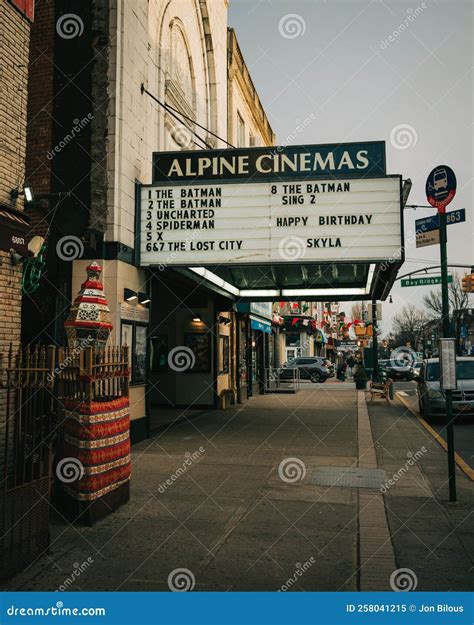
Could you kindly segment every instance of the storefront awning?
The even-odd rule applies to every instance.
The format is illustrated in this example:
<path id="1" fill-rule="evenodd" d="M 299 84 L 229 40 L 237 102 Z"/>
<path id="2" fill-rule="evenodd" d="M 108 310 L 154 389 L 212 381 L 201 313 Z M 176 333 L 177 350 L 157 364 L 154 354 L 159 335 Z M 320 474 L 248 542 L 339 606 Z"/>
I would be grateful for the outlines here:
<path id="1" fill-rule="evenodd" d="M 349 263 L 339 262 L 315 264 L 303 264 L 297 263 L 268 266 L 236 266 L 232 267 L 216 266 L 180 268 L 176 270 L 186 275 L 194 280 L 222 293 L 234 300 L 242 302 L 256 301 L 292 301 L 298 298 L 308 301 L 344 301 L 376 299 L 384 300 L 388 295 L 402 261 L 398 259 L 394 259 L 389 262 L 371 263 Z"/>
<path id="2" fill-rule="evenodd" d="M 251 328 L 252 330 L 256 330 L 272 334 L 271 322 L 261 319 L 259 319 L 251 315 L 250 316 L 251 324 Z"/>

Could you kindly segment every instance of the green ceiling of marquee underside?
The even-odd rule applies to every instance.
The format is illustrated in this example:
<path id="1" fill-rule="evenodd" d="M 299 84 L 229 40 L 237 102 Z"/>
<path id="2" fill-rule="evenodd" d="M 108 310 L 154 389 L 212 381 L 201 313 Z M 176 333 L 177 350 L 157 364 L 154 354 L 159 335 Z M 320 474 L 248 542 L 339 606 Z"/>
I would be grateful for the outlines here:
<path id="1" fill-rule="evenodd" d="M 218 267 L 206 267 L 211 271 L 229 283 L 240 289 L 303 288 L 320 288 L 365 287 L 367 282 L 369 264 L 322 264 L 300 265 L 296 263 L 289 265 Z"/>

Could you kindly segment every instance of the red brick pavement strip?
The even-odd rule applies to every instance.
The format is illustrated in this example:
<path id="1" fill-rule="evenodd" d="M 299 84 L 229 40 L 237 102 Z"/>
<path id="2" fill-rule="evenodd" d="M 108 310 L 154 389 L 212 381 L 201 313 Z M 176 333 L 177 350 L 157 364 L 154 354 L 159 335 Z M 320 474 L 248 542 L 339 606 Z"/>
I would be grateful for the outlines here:
<path id="1" fill-rule="evenodd" d="M 361 591 L 385 591 L 390 590 L 390 576 L 396 568 L 396 561 L 384 505 L 383 494 L 377 491 L 366 489 L 360 489 L 358 494 L 359 538 L 359 585 Z M 358 391 L 358 467 L 363 468 L 377 468 L 377 463 L 375 450 L 364 391 Z"/>

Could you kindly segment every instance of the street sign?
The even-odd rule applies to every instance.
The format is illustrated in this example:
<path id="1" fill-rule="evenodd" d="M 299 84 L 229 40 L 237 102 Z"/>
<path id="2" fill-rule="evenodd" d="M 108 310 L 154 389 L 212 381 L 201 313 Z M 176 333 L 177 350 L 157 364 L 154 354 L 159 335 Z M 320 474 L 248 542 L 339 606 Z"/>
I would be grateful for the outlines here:
<path id="1" fill-rule="evenodd" d="M 401 286 L 404 287 L 423 286 L 430 285 L 441 284 L 442 280 L 442 276 L 425 276 L 421 277 L 402 279 L 401 282 Z M 448 275 L 448 283 L 452 282 L 452 275 Z"/>
<path id="2" fill-rule="evenodd" d="M 439 220 L 438 214 L 415 220 L 415 230 L 416 234 L 439 229 Z M 463 208 L 447 212 L 446 217 L 448 225 L 457 223 L 466 222 L 466 210 Z"/>
<path id="3" fill-rule="evenodd" d="M 454 198 L 456 191 L 456 177 L 453 170 L 446 165 L 441 165 L 434 168 L 430 173 L 427 178 L 425 189 L 428 202 L 438 210 L 438 213 L 445 213 L 446 207 Z"/>
<path id="4" fill-rule="evenodd" d="M 437 214 L 431 216 L 415 220 L 416 248 L 425 247 L 430 245 L 439 244 L 439 216 Z M 446 212 L 446 219 L 448 225 L 464 222 L 466 221 L 466 210 L 464 208 Z"/>
<path id="5" fill-rule="evenodd" d="M 437 230 L 433 230 L 425 232 L 421 232 L 416 234 L 416 248 L 427 247 L 425 246 L 435 245 L 440 243 L 439 229 L 435 229 Z"/>

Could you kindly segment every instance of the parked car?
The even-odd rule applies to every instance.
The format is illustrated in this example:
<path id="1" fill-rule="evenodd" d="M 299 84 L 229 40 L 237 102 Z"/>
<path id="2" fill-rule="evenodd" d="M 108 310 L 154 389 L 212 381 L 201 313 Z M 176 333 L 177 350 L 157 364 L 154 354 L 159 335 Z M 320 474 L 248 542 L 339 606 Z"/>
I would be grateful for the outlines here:
<path id="1" fill-rule="evenodd" d="M 329 370 L 324 364 L 325 359 L 318 357 L 299 357 L 288 361 L 283 364 L 280 370 L 280 380 L 291 379 L 293 378 L 295 369 L 299 370 L 300 379 L 310 380 L 315 383 L 317 382 L 322 383 L 331 376 L 331 372 Z"/>
<path id="2" fill-rule="evenodd" d="M 384 365 L 384 369 L 388 377 L 395 381 L 408 381 L 413 379 L 410 370 L 413 361 L 407 359 L 405 363 L 389 359 Z"/>
<path id="3" fill-rule="evenodd" d="M 419 377 L 421 369 L 422 363 L 422 361 L 414 361 L 410 367 L 409 371 L 410 379 L 412 380 L 416 380 L 418 376 Z"/>
<path id="4" fill-rule="evenodd" d="M 438 416 L 446 415 L 445 393 L 441 390 L 439 381 L 440 373 L 439 358 L 433 358 L 423 361 L 419 375 L 416 379 L 418 384 L 417 391 L 420 412 L 425 419 L 429 419 Z M 457 357 L 456 362 L 457 390 L 453 390 L 453 410 L 455 415 L 463 415 L 474 416 L 474 359 L 467 357 Z"/>

